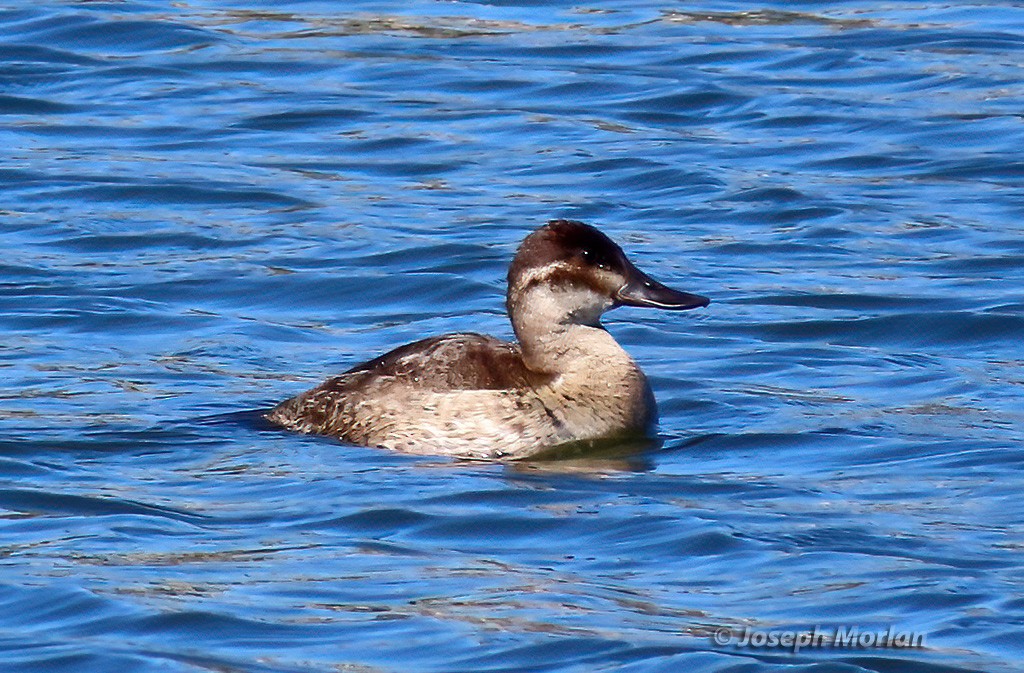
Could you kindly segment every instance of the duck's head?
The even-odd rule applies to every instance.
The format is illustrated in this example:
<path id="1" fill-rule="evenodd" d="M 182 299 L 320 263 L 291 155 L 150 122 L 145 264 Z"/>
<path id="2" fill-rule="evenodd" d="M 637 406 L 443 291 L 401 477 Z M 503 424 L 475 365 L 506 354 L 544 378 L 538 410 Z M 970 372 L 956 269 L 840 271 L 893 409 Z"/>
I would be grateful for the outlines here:
<path id="1" fill-rule="evenodd" d="M 520 246 L 510 267 L 508 278 L 508 311 L 518 336 L 522 339 L 521 329 L 528 323 L 538 327 L 538 323 L 598 325 L 601 315 L 606 311 L 622 305 L 681 310 L 708 306 L 710 299 L 672 289 L 654 280 L 633 265 L 618 245 L 594 227 L 572 220 L 554 220 L 527 236 Z"/>

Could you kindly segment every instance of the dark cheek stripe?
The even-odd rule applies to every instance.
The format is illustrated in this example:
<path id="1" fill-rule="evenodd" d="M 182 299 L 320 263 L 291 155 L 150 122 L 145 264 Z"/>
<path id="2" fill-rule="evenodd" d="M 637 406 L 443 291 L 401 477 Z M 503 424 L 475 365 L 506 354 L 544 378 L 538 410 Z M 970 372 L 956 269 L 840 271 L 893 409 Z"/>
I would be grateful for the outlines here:
<path id="1" fill-rule="evenodd" d="M 529 289 L 538 285 L 546 285 L 556 288 L 586 288 L 598 294 L 606 294 L 610 296 L 614 289 L 608 287 L 586 270 L 570 270 L 556 267 L 549 272 L 530 279 L 522 289 Z"/>

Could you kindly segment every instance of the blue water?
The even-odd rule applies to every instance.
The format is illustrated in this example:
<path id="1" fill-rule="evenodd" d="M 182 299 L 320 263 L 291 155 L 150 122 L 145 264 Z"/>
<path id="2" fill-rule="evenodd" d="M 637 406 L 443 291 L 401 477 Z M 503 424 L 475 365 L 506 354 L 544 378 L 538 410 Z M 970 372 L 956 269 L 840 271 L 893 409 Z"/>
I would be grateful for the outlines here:
<path id="1" fill-rule="evenodd" d="M 548 2 L 127 2 L 7 3 L 0 14 L 0 592 L 0 670 L 16 672 L 574 671 L 913 672 L 1017 671 L 1024 656 L 1024 158 L 1024 9 L 1018 3 Z M 269 430 L 248 414 L 405 341 L 453 330 L 510 335 L 503 310 L 504 270 L 526 232 L 556 216 L 596 223 L 657 279 L 713 298 L 709 310 L 679 314 L 620 308 L 606 324 L 648 372 L 660 404 L 660 442 L 537 465 L 469 464 L 406 456 Z M 779 649 L 714 643 L 715 629 L 806 630 L 817 626 L 923 633 L 924 647 Z"/>

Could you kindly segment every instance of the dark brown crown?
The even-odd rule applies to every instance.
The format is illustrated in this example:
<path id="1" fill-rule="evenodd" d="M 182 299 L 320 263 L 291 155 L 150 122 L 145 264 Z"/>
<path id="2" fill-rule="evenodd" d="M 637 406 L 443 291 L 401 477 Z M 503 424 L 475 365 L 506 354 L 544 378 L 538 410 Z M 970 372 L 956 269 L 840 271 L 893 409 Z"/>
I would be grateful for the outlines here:
<path id="1" fill-rule="evenodd" d="M 528 269 L 566 263 L 583 271 L 591 267 L 622 272 L 628 263 L 621 248 L 607 236 L 594 227 L 578 221 L 560 219 L 553 220 L 528 235 L 520 245 L 509 271 L 510 284 Z"/>

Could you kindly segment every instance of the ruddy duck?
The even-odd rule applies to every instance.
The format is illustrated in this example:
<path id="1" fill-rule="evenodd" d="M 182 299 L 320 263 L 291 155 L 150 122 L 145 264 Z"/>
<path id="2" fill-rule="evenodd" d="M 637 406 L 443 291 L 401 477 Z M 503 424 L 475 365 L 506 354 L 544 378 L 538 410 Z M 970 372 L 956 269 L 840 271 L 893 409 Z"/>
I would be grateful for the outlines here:
<path id="1" fill-rule="evenodd" d="M 708 306 L 710 299 L 665 287 L 636 268 L 612 240 L 592 226 L 570 220 L 555 220 L 529 234 L 518 248 L 508 274 L 507 309 L 518 344 L 470 333 L 438 336 L 408 344 L 356 367 L 276 406 L 265 416 L 270 422 L 291 430 L 332 436 L 356 444 L 381 447 L 417 454 L 434 454 L 473 459 L 521 459 L 562 443 L 642 433 L 653 421 L 654 399 L 643 372 L 599 322 L 603 312 L 622 305 L 681 310 Z"/>

